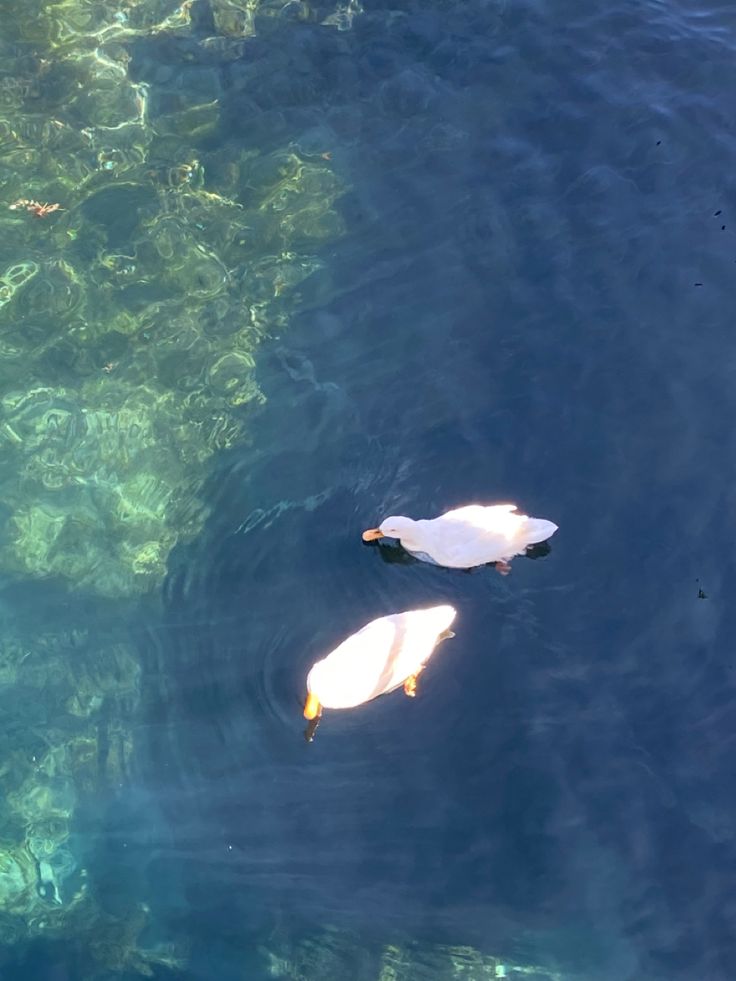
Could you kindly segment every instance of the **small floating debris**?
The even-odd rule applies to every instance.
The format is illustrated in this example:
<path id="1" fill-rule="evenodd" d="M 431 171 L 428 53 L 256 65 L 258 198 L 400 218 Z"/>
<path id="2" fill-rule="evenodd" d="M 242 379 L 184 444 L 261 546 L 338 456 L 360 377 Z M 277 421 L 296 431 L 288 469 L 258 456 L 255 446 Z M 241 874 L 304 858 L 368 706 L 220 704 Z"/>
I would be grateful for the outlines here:
<path id="1" fill-rule="evenodd" d="M 9 210 L 18 210 L 23 209 L 33 214 L 38 218 L 42 218 L 47 215 L 64 209 L 57 203 L 43 203 L 30 199 L 24 199 L 22 198 L 9 205 Z"/>

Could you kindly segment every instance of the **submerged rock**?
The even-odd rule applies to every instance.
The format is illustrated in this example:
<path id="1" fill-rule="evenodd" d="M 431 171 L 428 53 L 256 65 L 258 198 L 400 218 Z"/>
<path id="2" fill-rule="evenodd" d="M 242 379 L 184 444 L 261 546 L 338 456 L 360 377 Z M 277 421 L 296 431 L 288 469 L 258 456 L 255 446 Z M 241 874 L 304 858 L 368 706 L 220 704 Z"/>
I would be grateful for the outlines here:
<path id="1" fill-rule="evenodd" d="M 460 981 L 574 981 L 557 970 L 518 962 L 484 953 L 470 946 L 456 946 L 427 943 L 405 942 L 372 947 L 358 934 L 333 928 L 328 928 L 318 934 L 293 941 L 284 937 L 271 948 L 261 950 L 266 975 L 282 981 L 312 981 L 316 978 L 340 978 L 349 976 L 356 981 L 414 981 L 418 978 L 439 978 Z"/>
<path id="2" fill-rule="evenodd" d="M 31 201 L 33 208 L 0 207 L 0 573 L 27 593 L 44 581 L 44 602 L 58 588 L 67 619 L 55 629 L 32 622 L 21 630 L 5 623 L 0 647 L 0 698 L 4 712 L 0 769 L 0 945 L 61 938 L 89 956 L 89 979 L 121 973 L 147 975 L 181 965 L 181 949 L 138 941 L 150 919 L 143 899 L 115 917 L 100 909 L 84 844 L 74 833 L 81 810 L 104 795 L 111 808 L 127 786 L 133 753 L 133 725 L 140 698 L 141 670 L 135 653 L 118 633 L 125 602 L 156 591 L 163 582 L 172 548 L 199 533 L 208 513 L 199 495 L 216 453 L 248 438 L 252 414 L 265 400 L 256 376 L 258 346 L 287 327 L 303 282 L 321 266 L 317 251 L 342 232 L 335 203 L 343 191 L 328 156 L 247 141 L 227 130 L 221 59 L 236 64 L 253 35 L 277 34 L 302 16 L 317 25 L 337 9 L 333 0 L 285 6 L 281 0 L 218 0 L 205 19 L 215 38 L 202 38 L 198 6 L 176 0 L 137 0 L 133 3 L 29 0 L 3 17 L 3 76 L 0 80 L 0 182 L 5 202 Z M 90 623 L 86 596 L 95 596 L 98 610 L 116 600 L 113 627 L 103 637 Z M 289 87 L 295 88 L 282 48 L 273 48 Z"/>
<path id="3" fill-rule="evenodd" d="M 116 598 L 149 592 L 162 582 L 171 548 L 199 531 L 206 509 L 191 506 L 214 454 L 246 437 L 250 412 L 265 401 L 256 379 L 255 354 L 263 338 L 287 325 L 300 283 L 320 265 L 313 250 L 342 232 L 335 204 L 343 189 L 328 159 L 288 147 L 262 152 L 220 131 L 220 76 L 208 47 L 197 45 L 189 5 L 147 0 L 125 9 L 67 3 L 50 7 L 35 0 L 13 28 L 16 42 L 32 43 L 38 59 L 36 77 L 20 64 L 6 110 L 0 97 L 0 133 L 7 123 L 3 178 L 10 198 L 55 202 L 59 209 L 39 219 L 21 209 L 6 212 L 0 249 L 0 374 L 8 372 L 0 413 L 0 505 L 10 512 L 0 544 L 0 571 L 20 576 L 61 578 L 73 587 Z M 212 22 L 222 41 L 273 30 L 284 17 L 283 4 L 225 0 L 212 5 Z M 149 83 L 131 75 L 131 39 L 144 47 L 150 38 L 171 64 Z M 327 2 L 308 11 L 317 23 L 335 11 Z M 168 94 L 154 106 L 151 94 L 160 84 Z M 190 77 L 177 58 L 200 65 Z"/>

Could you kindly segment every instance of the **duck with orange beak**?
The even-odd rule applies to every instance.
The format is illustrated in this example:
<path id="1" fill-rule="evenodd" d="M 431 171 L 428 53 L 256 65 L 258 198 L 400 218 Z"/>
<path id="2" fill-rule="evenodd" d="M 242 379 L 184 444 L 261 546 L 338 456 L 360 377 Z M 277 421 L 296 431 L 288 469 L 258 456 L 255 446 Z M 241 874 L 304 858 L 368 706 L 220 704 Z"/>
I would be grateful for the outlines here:
<path id="1" fill-rule="evenodd" d="M 470 505 L 449 511 L 433 519 L 416 520 L 403 516 L 392 516 L 384 519 L 378 528 L 368 529 L 361 536 L 367 542 L 386 537 L 398 539 L 404 549 L 419 559 L 445 567 L 467 569 L 494 562 L 500 574 L 507 575 L 510 571 L 509 561 L 515 556 L 524 553 L 529 546 L 545 541 L 557 531 L 558 526 L 549 520 L 535 518 L 519 513 L 515 504 L 489 505 Z"/>
<path id="2" fill-rule="evenodd" d="M 307 695 L 303 715 L 308 721 L 305 738 L 312 741 L 324 709 L 342 709 L 355 707 L 403 686 L 406 696 L 415 697 L 418 676 L 441 641 L 455 635 L 449 628 L 456 616 L 456 610 L 448 604 L 425 609 L 403 612 L 375 619 L 344 641 L 324 658 L 313 665 L 307 677 Z"/>

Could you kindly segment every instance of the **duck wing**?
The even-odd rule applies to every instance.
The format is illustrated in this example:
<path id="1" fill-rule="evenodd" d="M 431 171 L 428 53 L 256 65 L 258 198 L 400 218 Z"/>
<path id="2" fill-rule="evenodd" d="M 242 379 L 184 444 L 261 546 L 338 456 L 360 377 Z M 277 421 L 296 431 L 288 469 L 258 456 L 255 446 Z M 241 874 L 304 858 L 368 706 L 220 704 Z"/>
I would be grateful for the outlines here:
<path id="1" fill-rule="evenodd" d="M 498 531 L 513 523 L 521 516 L 517 513 L 517 506 L 513 504 L 500 504 L 491 506 L 475 505 L 469 505 L 449 511 L 435 520 L 445 522 L 458 522 L 489 531 Z"/>
<path id="2" fill-rule="evenodd" d="M 392 616 L 376 619 L 348 638 L 336 648 L 320 663 L 319 678 L 319 689 L 322 694 L 321 700 L 327 708 L 346 708 L 358 705 L 382 694 L 393 681 L 394 666 L 401 649 L 401 630 Z"/>
<path id="3" fill-rule="evenodd" d="M 470 505 L 450 511 L 432 521 L 420 522 L 423 549 L 440 565 L 457 568 L 468 568 L 500 560 L 514 553 L 510 544 L 522 517 L 516 513 L 516 506 L 511 503 L 486 507 L 479 505 Z"/>

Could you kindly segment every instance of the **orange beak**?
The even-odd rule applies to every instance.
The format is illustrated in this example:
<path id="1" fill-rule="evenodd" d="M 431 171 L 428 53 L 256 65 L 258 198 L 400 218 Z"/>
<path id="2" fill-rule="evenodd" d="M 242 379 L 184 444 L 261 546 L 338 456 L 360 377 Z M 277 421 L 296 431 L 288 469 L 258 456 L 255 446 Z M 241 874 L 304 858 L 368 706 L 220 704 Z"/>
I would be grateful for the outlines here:
<path id="1" fill-rule="evenodd" d="M 379 539 L 385 537 L 378 527 L 373 529 L 369 529 L 363 532 L 362 537 L 363 541 L 367 542 Z"/>
<path id="2" fill-rule="evenodd" d="M 305 719 L 309 720 L 313 720 L 321 715 L 322 707 L 316 696 L 310 692 L 307 696 L 303 714 Z"/>

